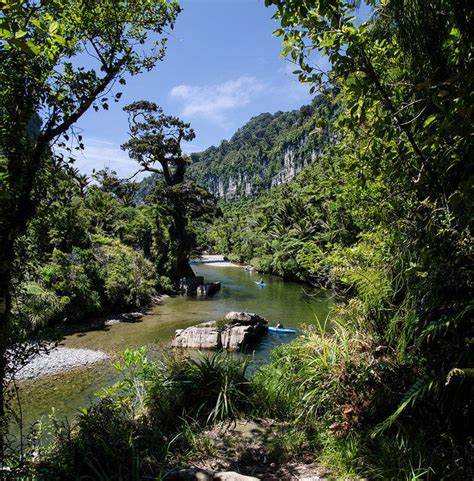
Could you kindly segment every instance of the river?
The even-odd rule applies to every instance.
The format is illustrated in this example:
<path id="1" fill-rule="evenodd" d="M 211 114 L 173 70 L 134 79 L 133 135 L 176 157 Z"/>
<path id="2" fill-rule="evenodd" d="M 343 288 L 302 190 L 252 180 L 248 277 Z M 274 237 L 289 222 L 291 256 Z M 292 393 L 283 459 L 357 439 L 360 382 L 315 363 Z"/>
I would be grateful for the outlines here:
<path id="1" fill-rule="evenodd" d="M 311 297 L 305 296 L 303 285 L 284 281 L 278 277 L 248 272 L 238 266 L 221 266 L 217 264 L 203 264 L 192 266 L 197 275 L 203 275 L 206 281 L 221 281 L 222 290 L 209 299 L 177 296 L 165 299 L 161 305 L 156 306 L 140 322 L 115 324 L 103 329 L 66 336 L 61 344 L 67 347 L 94 349 L 105 351 L 113 358 L 127 348 L 146 346 L 152 355 L 172 340 L 175 330 L 209 320 L 217 320 L 230 311 L 242 311 L 255 312 L 268 319 L 271 325 L 280 320 L 285 327 L 300 329 L 304 324 L 309 325 L 324 322 L 331 301 L 323 292 Z M 56 417 L 60 419 L 74 415 L 80 407 L 87 405 L 89 400 L 98 389 L 114 382 L 116 374 L 109 360 L 87 367 L 22 383 L 20 398 L 24 425 L 29 425 L 40 418 L 45 419 L 54 410 Z M 253 355 L 257 363 L 268 361 L 271 349 L 280 343 L 293 339 L 295 335 L 275 335 L 270 333 L 255 348 Z M 254 285 L 262 277 L 267 285 L 262 288 Z"/>

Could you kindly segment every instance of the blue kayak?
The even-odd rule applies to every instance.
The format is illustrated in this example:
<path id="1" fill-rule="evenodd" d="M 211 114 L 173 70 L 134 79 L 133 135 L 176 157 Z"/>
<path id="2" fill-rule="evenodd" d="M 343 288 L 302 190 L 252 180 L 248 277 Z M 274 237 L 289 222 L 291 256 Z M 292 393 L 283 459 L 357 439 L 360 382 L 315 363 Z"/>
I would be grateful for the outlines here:
<path id="1" fill-rule="evenodd" d="M 296 330 L 294 329 L 278 328 L 271 326 L 267 328 L 269 329 L 268 330 L 272 332 L 284 334 L 289 334 L 296 333 Z"/>
<path id="2" fill-rule="evenodd" d="M 255 284 L 258 286 L 263 287 L 267 285 L 266 283 L 262 282 L 256 282 L 255 280 Z"/>

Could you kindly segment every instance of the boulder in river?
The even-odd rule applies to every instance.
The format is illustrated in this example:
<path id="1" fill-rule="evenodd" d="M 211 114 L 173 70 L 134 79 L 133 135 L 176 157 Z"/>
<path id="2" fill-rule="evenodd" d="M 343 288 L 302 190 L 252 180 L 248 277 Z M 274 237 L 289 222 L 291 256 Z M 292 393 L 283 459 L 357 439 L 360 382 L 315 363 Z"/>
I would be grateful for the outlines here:
<path id="1" fill-rule="evenodd" d="M 175 338 L 172 344 L 173 347 L 188 348 L 217 350 L 222 348 L 221 336 L 220 331 L 214 322 L 207 322 L 184 329 L 180 329 L 176 330 Z"/>
<path id="2" fill-rule="evenodd" d="M 203 276 L 187 276 L 189 277 L 184 277 L 179 280 L 179 291 L 185 295 L 189 295 L 197 291 L 195 290 L 205 282 Z"/>
<path id="3" fill-rule="evenodd" d="M 229 351 L 238 351 L 243 350 L 255 343 L 268 332 L 268 321 L 257 314 L 242 312 L 229 312 L 222 321 L 215 321 L 207 322 L 188 328 L 176 331 L 175 339 L 172 343 L 172 347 L 199 349 L 213 349 L 211 350 L 225 349 Z"/>

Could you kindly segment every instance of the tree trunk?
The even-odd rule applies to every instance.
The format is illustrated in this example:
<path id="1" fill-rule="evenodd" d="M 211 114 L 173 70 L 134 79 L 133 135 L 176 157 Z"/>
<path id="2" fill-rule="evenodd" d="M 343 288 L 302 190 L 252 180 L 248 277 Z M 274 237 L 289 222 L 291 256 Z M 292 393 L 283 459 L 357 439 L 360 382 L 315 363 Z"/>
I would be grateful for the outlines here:
<path id="1" fill-rule="evenodd" d="M 195 275 L 189 264 L 189 249 L 187 235 L 187 222 L 185 214 L 181 207 L 175 207 L 173 214 L 173 224 L 170 230 L 170 236 L 175 241 L 176 249 L 175 253 L 176 257 L 175 272 L 176 281 L 178 282 L 181 277 L 194 277 Z"/>
<path id="2" fill-rule="evenodd" d="M 11 330 L 12 281 L 15 257 L 15 241 L 25 233 L 29 220 L 34 216 L 36 208 L 33 199 L 33 190 L 47 144 L 37 144 L 29 157 L 10 158 L 8 163 L 9 183 L 9 195 L 3 202 L 0 212 L 0 382 L 1 386 L 0 399 L 0 454 L 3 459 L 3 453 L 5 440 L 4 436 L 7 426 L 5 399 L 5 391 L 10 380 L 6 379 L 7 369 L 6 352 L 10 342 Z"/>
<path id="3" fill-rule="evenodd" d="M 1 385 L 0 394 L 0 459 L 4 459 L 4 446 L 5 436 L 8 426 L 8 421 L 6 417 L 5 392 L 8 380 L 6 378 L 7 364 L 6 353 L 8 345 L 10 333 L 11 289 L 11 277 L 13 261 L 13 243 L 8 239 L 3 239 L 3 249 L 0 253 L 0 381 Z"/>

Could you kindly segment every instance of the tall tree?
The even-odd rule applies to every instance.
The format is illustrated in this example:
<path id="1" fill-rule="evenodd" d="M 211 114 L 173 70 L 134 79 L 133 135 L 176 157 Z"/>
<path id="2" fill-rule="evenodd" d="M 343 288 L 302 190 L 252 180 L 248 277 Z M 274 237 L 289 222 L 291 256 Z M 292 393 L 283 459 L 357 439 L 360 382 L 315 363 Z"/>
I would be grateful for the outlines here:
<path id="1" fill-rule="evenodd" d="M 188 227 L 188 215 L 200 216 L 212 210 L 213 204 L 210 194 L 185 179 L 186 169 L 190 161 L 189 157 L 183 154 L 181 146 L 181 141 L 192 141 L 195 136 L 194 130 L 186 123 L 176 117 L 165 115 L 160 107 L 151 102 L 142 100 L 128 105 L 124 109 L 129 115 L 130 140 L 122 145 L 122 149 L 127 150 L 130 156 L 138 162 L 141 172 L 145 171 L 154 173 L 162 180 L 155 190 L 155 200 L 168 205 L 172 221 L 169 231 L 170 238 L 174 245 L 174 264 L 170 274 L 176 282 L 180 277 L 195 276 L 189 264 L 189 255 L 193 245 L 193 239 Z"/>
<path id="2" fill-rule="evenodd" d="M 166 29 L 172 28 L 180 9 L 176 0 L 105 0 L 97 2 L 92 0 L 61 0 L 39 1 L 8 0 L 1 3 L 0 31 L 0 231 L 0 379 L 3 388 L 0 397 L 0 417 L 4 418 L 3 389 L 5 385 L 6 352 L 10 330 L 12 279 L 15 255 L 15 242 L 25 231 L 28 222 L 34 214 L 41 188 L 38 182 L 39 174 L 51 161 L 53 144 L 67 152 L 83 148 L 81 136 L 75 133 L 73 126 L 90 107 L 108 109 L 109 100 L 118 101 L 122 93 L 110 94 L 115 83 L 125 84 L 125 75 L 135 75 L 151 69 L 165 55 Z M 53 158 L 52 165 L 73 161 L 64 154 Z M 76 137 L 77 147 L 72 142 L 71 137 Z"/>

